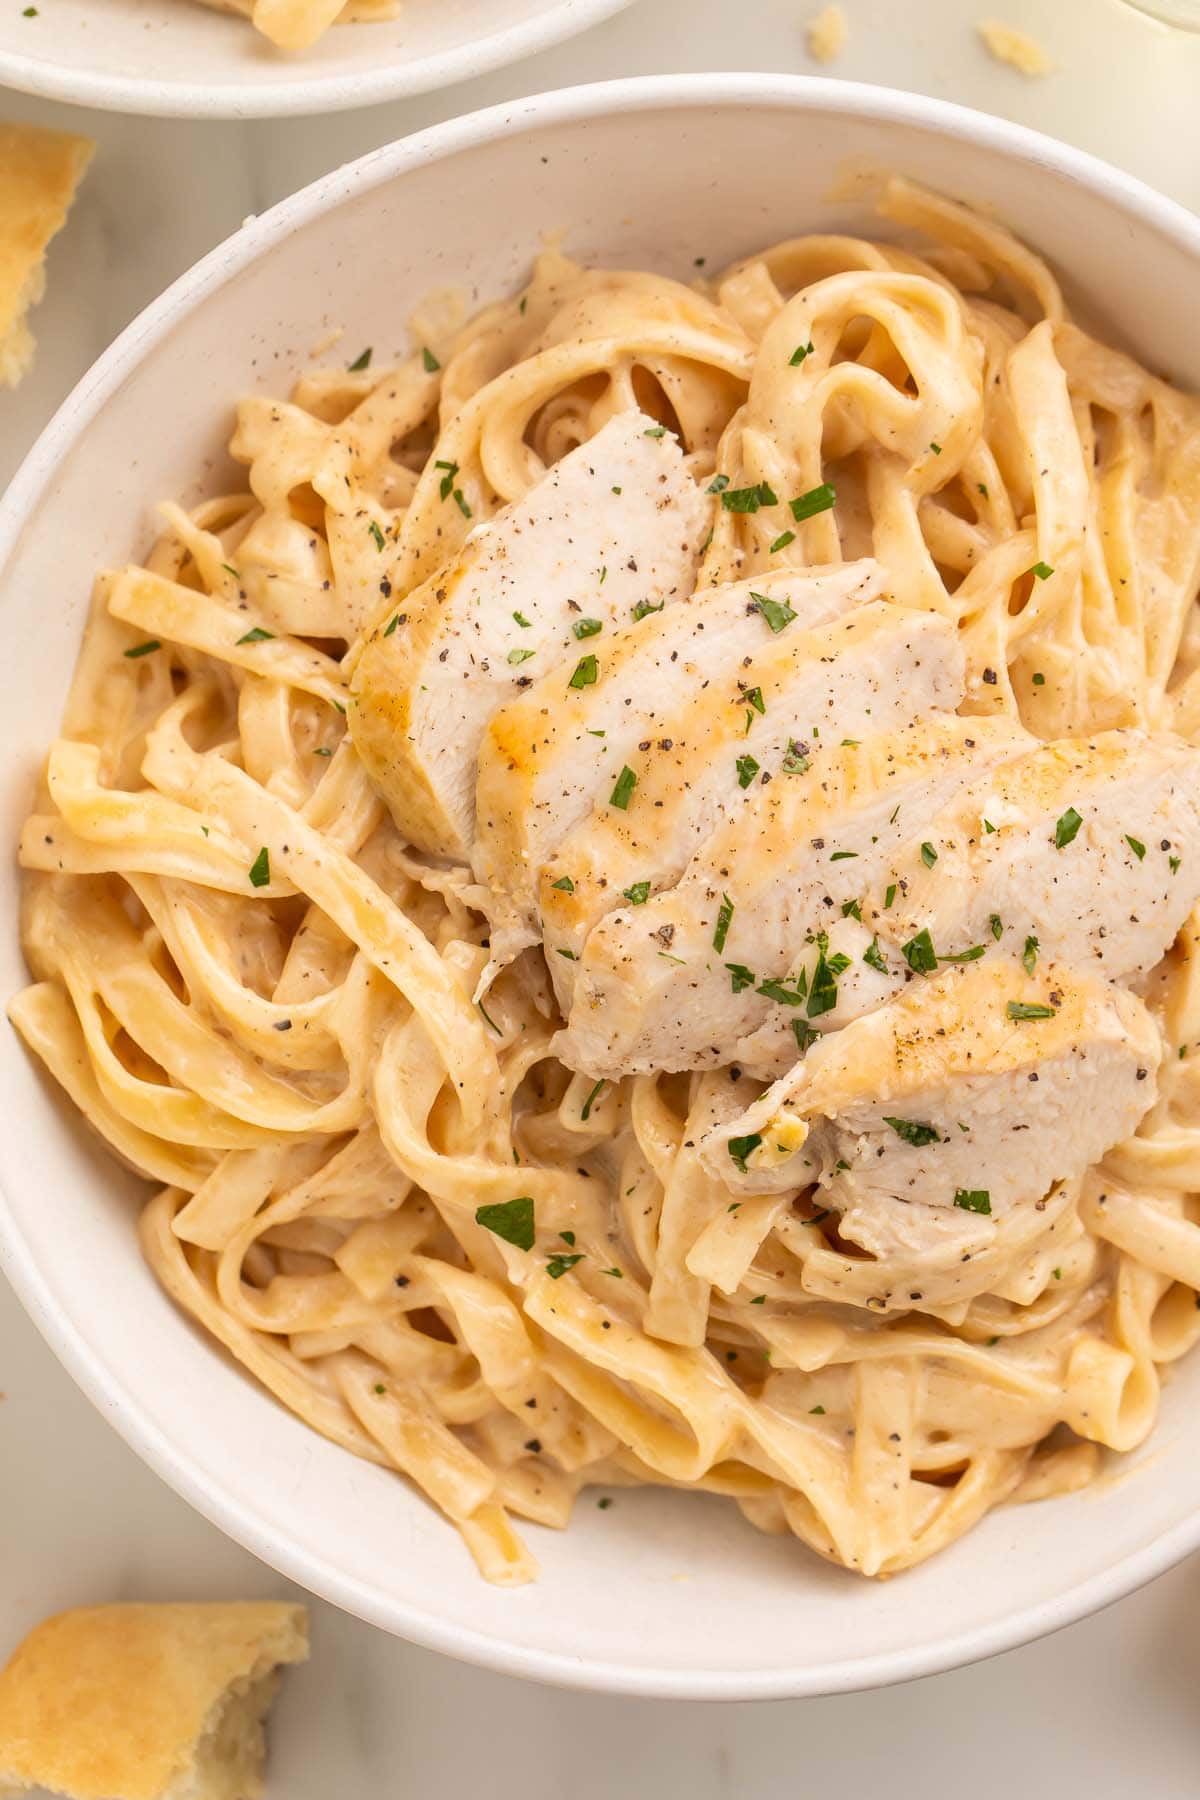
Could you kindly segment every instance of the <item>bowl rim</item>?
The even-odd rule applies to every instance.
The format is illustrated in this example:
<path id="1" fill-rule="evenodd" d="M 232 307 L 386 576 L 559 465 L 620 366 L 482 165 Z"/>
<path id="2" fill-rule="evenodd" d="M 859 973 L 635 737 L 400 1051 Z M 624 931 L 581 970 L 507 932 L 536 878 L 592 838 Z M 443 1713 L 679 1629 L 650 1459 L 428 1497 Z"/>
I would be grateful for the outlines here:
<path id="1" fill-rule="evenodd" d="M 385 64 L 374 70 L 324 73 L 314 65 L 302 73 L 288 74 L 282 61 L 278 78 L 257 82 L 148 79 L 61 66 L 24 52 L 0 49 L 0 85 L 47 98 L 115 112 L 152 117 L 239 119 L 315 116 L 408 98 L 474 79 L 563 42 L 629 7 L 634 0 L 550 0 L 535 16 L 440 52 Z"/>
<path id="2" fill-rule="evenodd" d="M 637 78 L 567 88 L 495 106 L 430 127 L 328 173 L 238 230 L 180 277 L 127 326 L 63 402 L 28 454 L 0 503 L 0 588 L 20 534 L 45 494 L 59 465 L 137 364 L 179 321 L 290 233 L 413 168 L 530 128 L 599 117 L 714 105 L 829 112 L 932 130 L 1061 174 L 1113 201 L 1174 241 L 1200 263 L 1200 219 L 1130 175 L 1033 130 L 938 99 L 862 84 L 798 75 L 711 73 Z M 666 1699 L 741 1700 L 812 1697 L 876 1687 L 934 1674 L 997 1654 L 1072 1624 L 1153 1580 L 1200 1545 L 1200 1513 L 1162 1533 L 1131 1556 L 1040 1603 L 926 1646 L 845 1659 L 830 1665 L 735 1671 L 638 1666 L 511 1645 L 495 1634 L 454 1625 L 416 1605 L 382 1597 L 329 1560 L 281 1539 L 261 1511 L 231 1499 L 195 1454 L 144 1418 L 118 1372 L 102 1362 L 75 1320 L 61 1315 L 0 1186 L 0 1268 L 59 1361 L 134 1451 L 197 1511 L 275 1570 L 344 1610 L 419 1645 L 492 1670 L 586 1691 Z"/>

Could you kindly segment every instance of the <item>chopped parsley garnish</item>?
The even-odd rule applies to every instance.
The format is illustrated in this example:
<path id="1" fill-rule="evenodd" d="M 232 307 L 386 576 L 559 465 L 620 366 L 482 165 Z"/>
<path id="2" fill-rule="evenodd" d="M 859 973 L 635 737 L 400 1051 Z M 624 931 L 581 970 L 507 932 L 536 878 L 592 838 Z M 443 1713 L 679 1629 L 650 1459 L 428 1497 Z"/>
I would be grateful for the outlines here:
<path id="1" fill-rule="evenodd" d="M 1146 852 L 1146 847 L 1144 843 L 1130 835 L 1126 835 L 1125 840 L 1139 861 L 1144 859 Z"/>
<path id="2" fill-rule="evenodd" d="M 776 1001 L 780 1004 L 794 1007 L 802 1005 L 807 995 L 807 978 L 802 970 L 794 984 L 790 989 L 781 978 L 766 978 L 759 984 L 756 991 L 768 998 Z"/>
<path id="3" fill-rule="evenodd" d="M 1022 956 L 1022 962 L 1027 974 L 1032 975 L 1036 967 L 1040 947 L 1038 938 L 1033 934 L 1026 936 Z"/>
<path id="4" fill-rule="evenodd" d="M 593 1105 L 606 1084 L 605 1078 L 601 1078 L 595 1084 L 589 1093 L 581 1109 L 581 1119 L 585 1121 L 589 1120 Z M 572 1236 L 571 1241 L 575 1241 Z"/>
<path id="5" fill-rule="evenodd" d="M 935 442 L 931 441 L 929 445 L 929 448 L 932 453 L 939 456 L 942 454 L 942 446 Z"/>
<path id="6" fill-rule="evenodd" d="M 761 507 L 778 505 L 778 498 L 767 482 L 762 481 L 750 486 L 738 489 L 727 488 L 721 494 L 721 503 L 723 508 L 729 512 L 741 514 L 755 514 Z"/>
<path id="7" fill-rule="evenodd" d="M 748 754 L 738 758 L 736 762 L 739 788 L 746 789 L 750 785 L 759 771 L 760 765 L 756 759 Z"/>
<path id="8" fill-rule="evenodd" d="M 933 844 L 925 840 L 920 847 L 921 859 L 927 868 L 932 868 L 938 859 L 938 854 Z"/>
<path id="9" fill-rule="evenodd" d="M 547 1261 L 546 1272 L 550 1279 L 556 1280 L 582 1260 L 584 1253 L 577 1252 L 570 1254 L 555 1254 Z"/>
<path id="10" fill-rule="evenodd" d="M 536 654 L 533 650 L 519 647 L 511 650 L 507 653 L 507 661 L 509 665 L 518 666 L 531 658 Z"/>
<path id="11" fill-rule="evenodd" d="M 242 578 L 239 571 L 232 565 L 222 562 L 221 567 L 237 581 L 240 583 Z"/>
<path id="12" fill-rule="evenodd" d="M 897 890 L 897 883 L 890 883 L 886 889 L 884 901 L 884 910 L 889 910 L 894 902 Z"/>
<path id="13" fill-rule="evenodd" d="M 458 463 L 453 461 L 439 460 L 435 462 L 434 467 L 444 471 L 439 487 L 440 498 L 444 501 L 449 498 L 454 487 L 455 478 L 460 469 Z"/>
<path id="14" fill-rule="evenodd" d="M 833 508 L 836 502 L 836 490 L 830 483 L 824 483 L 793 499 L 788 503 L 793 517 L 798 522 L 806 520 Z"/>
<path id="15" fill-rule="evenodd" d="M 940 1141 L 940 1132 L 929 1123 L 900 1118 L 884 1116 L 884 1122 L 904 1141 L 913 1147 L 920 1147 Z"/>
<path id="16" fill-rule="evenodd" d="M 665 435 L 666 427 L 660 424 L 644 430 L 643 435 L 651 438 L 660 439 Z"/>
<path id="17" fill-rule="evenodd" d="M 614 1266 L 600 1271 L 602 1275 L 620 1279 L 623 1279 L 623 1271 L 618 1267 Z"/>
<path id="18" fill-rule="evenodd" d="M 818 959 L 812 975 L 806 1010 L 807 1016 L 811 1018 L 825 1014 L 836 1007 L 838 995 L 837 979 L 850 965 L 850 958 L 842 952 L 828 955 L 828 940 L 824 932 L 818 934 Z"/>
<path id="19" fill-rule="evenodd" d="M 830 862 L 834 861 L 854 859 L 858 857 L 859 853 L 855 851 L 841 850 L 830 853 Z"/>
<path id="20" fill-rule="evenodd" d="M 595 618 L 585 617 L 575 621 L 572 626 L 573 634 L 579 641 L 599 634 L 603 628 L 603 622 Z"/>
<path id="21" fill-rule="evenodd" d="M 623 896 L 630 902 L 631 906 L 639 906 L 646 903 L 649 897 L 651 885 L 650 880 L 645 880 L 633 884 L 623 891 Z"/>
<path id="22" fill-rule="evenodd" d="M 766 710 L 764 697 L 760 686 L 756 686 L 745 693 L 743 697 L 745 704 L 755 710 L 761 715 L 765 715 Z"/>
<path id="23" fill-rule="evenodd" d="M 886 962 L 880 948 L 877 934 L 873 939 L 871 944 L 863 954 L 862 961 L 882 974 L 888 973 Z"/>
<path id="24" fill-rule="evenodd" d="M 531 628 L 531 622 L 519 611 L 514 610 L 511 616 L 518 625 L 522 628 L 527 629 Z"/>
<path id="25" fill-rule="evenodd" d="M 271 881 L 269 854 L 268 849 L 264 846 L 259 851 L 249 870 L 249 878 L 251 885 L 257 888 L 268 885 Z"/>
<path id="26" fill-rule="evenodd" d="M 822 1404 L 818 1404 L 809 1409 L 810 1416 L 814 1415 L 821 1416 L 825 1416 L 826 1410 Z"/>
<path id="27" fill-rule="evenodd" d="M 910 968 L 916 973 L 931 974 L 936 971 L 938 960 L 928 929 L 924 929 L 902 946 L 901 951 Z"/>
<path id="28" fill-rule="evenodd" d="M 977 483 L 977 490 L 984 499 L 989 499 L 988 487 L 983 483 Z"/>
<path id="29" fill-rule="evenodd" d="M 275 633 L 257 626 L 252 628 L 236 641 L 238 645 L 260 642 L 275 638 Z"/>
<path id="30" fill-rule="evenodd" d="M 985 817 L 982 822 L 986 834 L 994 834 L 997 828 L 988 820 Z"/>
<path id="31" fill-rule="evenodd" d="M 519 1249 L 533 1249 L 534 1228 L 533 1195 L 519 1192 L 514 1201 L 498 1201 L 490 1206 L 476 1206 L 474 1223 Z"/>
<path id="32" fill-rule="evenodd" d="M 1168 858 L 1168 863 L 1172 874 L 1176 874 L 1180 868 L 1182 859 L 1180 855 L 1170 855 Z"/>
<path id="33" fill-rule="evenodd" d="M 598 676 L 598 660 L 594 654 L 589 654 L 580 659 L 568 683 L 569 688 L 579 690 L 596 683 Z"/>
<path id="34" fill-rule="evenodd" d="M 789 359 L 789 366 L 800 366 L 808 355 L 813 354 L 814 348 L 811 340 L 806 344 L 797 346 Z"/>
<path id="35" fill-rule="evenodd" d="M 753 605 L 761 614 L 772 632 L 777 634 L 796 618 L 796 613 L 786 601 L 779 602 L 752 590 L 750 598 Z"/>
<path id="36" fill-rule="evenodd" d="M 1020 1021 L 1052 1019 L 1056 1011 L 1051 1005 L 1040 1003 L 1031 1003 L 1009 1000 L 1006 1006 L 1006 1015 L 1011 1020 Z"/>
<path id="37" fill-rule="evenodd" d="M 576 961 L 577 959 L 575 952 L 568 948 L 562 947 L 558 947 L 556 953 L 567 960 Z"/>
<path id="38" fill-rule="evenodd" d="M 953 1203 L 955 1207 L 982 1215 L 991 1215 L 990 1194 L 988 1190 L 969 1190 L 960 1188 L 955 1191 Z"/>
<path id="39" fill-rule="evenodd" d="M 784 774 L 801 774 L 806 773 L 810 765 L 810 759 L 801 746 L 794 740 L 790 740 L 786 751 L 781 762 L 781 769 Z"/>
<path id="40" fill-rule="evenodd" d="M 728 963 L 724 965 L 731 975 L 732 992 L 736 995 L 748 987 L 753 987 L 757 979 L 756 975 L 744 965 L 733 963 Z"/>
<path id="41" fill-rule="evenodd" d="M 369 368 L 372 357 L 372 347 L 368 346 L 359 355 L 355 360 L 348 364 L 348 372 L 362 372 Z"/>
<path id="42" fill-rule="evenodd" d="M 769 553 L 774 554 L 780 552 L 794 542 L 796 534 L 790 530 L 786 530 L 769 545 Z"/>
<path id="43" fill-rule="evenodd" d="M 842 902 L 841 907 L 841 913 L 842 917 L 852 916 L 861 922 L 861 899 L 855 898 Z"/>
<path id="44" fill-rule="evenodd" d="M 766 1297 L 764 1293 L 751 1298 L 750 1304 L 760 1305 L 765 1304 Z"/>
<path id="45" fill-rule="evenodd" d="M 160 640 L 155 639 L 146 641 L 127 650 L 123 654 L 126 659 L 135 660 L 150 654 L 158 650 L 162 647 Z"/>
<path id="46" fill-rule="evenodd" d="M 460 488 L 455 487 L 453 491 L 453 498 L 462 515 L 468 519 L 473 517 L 472 509 L 467 502 Z"/>
<path id="47" fill-rule="evenodd" d="M 724 950 L 729 928 L 735 911 L 735 904 L 727 894 L 723 894 L 712 942 L 715 950 L 719 953 Z"/>
<path id="48" fill-rule="evenodd" d="M 314 755 L 326 758 L 332 757 L 333 753 L 332 747 L 324 746 L 317 746 L 313 751 Z"/>
<path id="49" fill-rule="evenodd" d="M 1041 686 L 1045 684 L 1045 675 L 1041 672 L 1034 672 L 1031 678 L 1033 686 Z"/>
<path id="50" fill-rule="evenodd" d="M 635 622 L 640 620 L 651 614 L 657 613 L 663 610 L 666 601 L 655 604 L 643 599 L 637 602 L 632 609 L 632 616 Z"/>
<path id="51" fill-rule="evenodd" d="M 429 373 L 437 372 L 442 365 L 427 346 L 422 349 L 422 360 L 425 371 Z"/>
<path id="52" fill-rule="evenodd" d="M 795 1018 L 790 1021 L 792 1029 L 796 1039 L 798 1049 L 802 1055 L 822 1034 L 804 1019 Z"/>
<path id="53" fill-rule="evenodd" d="M 1054 840 L 1056 848 L 1061 849 L 1070 844 L 1076 836 L 1082 824 L 1082 816 L 1071 806 L 1061 816 L 1056 823 Z"/>
<path id="54" fill-rule="evenodd" d="M 1004 931 L 1004 926 L 1000 915 L 992 913 L 989 918 L 989 925 L 992 936 L 994 940 L 999 941 Z"/>
<path id="55" fill-rule="evenodd" d="M 571 877 L 565 876 L 551 884 L 554 890 L 565 892 L 569 894 L 573 894 L 575 890 L 575 885 Z"/>
<path id="56" fill-rule="evenodd" d="M 637 775 L 628 765 L 624 765 L 619 775 L 610 796 L 609 804 L 620 810 L 627 810 L 631 798 L 637 783 Z"/>
<path id="57" fill-rule="evenodd" d="M 719 494 L 725 491 L 729 485 L 730 477 L 723 473 L 719 473 L 714 476 L 706 491 L 712 494 Z"/>
<path id="58" fill-rule="evenodd" d="M 1039 561 L 1032 566 L 1031 573 L 1040 580 L 1047 580 L 1054 572 L 1054 568 L 1043 561 Z"/>
<path id="59" fill-rule="evenodd" d="M 957 964 L 971 962 L 978 960 L 985 954 L 986 945 L 976 945 L 959 952 L 940 954 L 938 958 L 939 963 Z"/>
<path id="60" fill-rule="evenodd" d="M 762 1144 L 762 1136 L 758 1133 L 752 1133 L 744 1136 L 730 1139 L 728 1143 L 729 1154 L 735 1165 L 743 1174 L 747 1172 L 747 1158 Z"/>
<path id="61" fill-rule="evenodd" d="M 384 638 L 391 636 L 398 629 L 401 614 L 395 614 L 391 619 L 382 634 Z"/>
<path id="62" fill-rule="evenodd" d="M 492 1018 L 481 1000 L 476 1002 L 477 1007 L 482 1016 L 493 1031 L 500 1035 L 500 1029 Z M 514 1150 L 514 1159 L 517 1153 Z"/>
<path id="63" fill-rule="evenodd" d="M 384 535 L 377 521 L 371 521 L 368 527 L 369 532 L 375 543 L 378 551 L 383 552 L 385 545 L 385 540 Z"/>

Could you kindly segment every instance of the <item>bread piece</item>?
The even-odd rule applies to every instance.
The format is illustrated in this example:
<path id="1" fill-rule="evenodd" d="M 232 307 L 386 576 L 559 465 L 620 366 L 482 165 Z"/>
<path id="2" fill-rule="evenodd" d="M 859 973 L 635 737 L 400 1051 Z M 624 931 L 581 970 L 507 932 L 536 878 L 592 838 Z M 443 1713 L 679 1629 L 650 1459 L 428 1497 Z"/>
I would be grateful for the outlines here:
<path id="1" fill-rule="evenodd" d="M 25 314 L 42 298 L 45 286 L 44 251 L 63 225 L 77 187 L 96 147 L 91 139 L 32 126 L 0 123 L 0 385 L 16 386 L 31 364 L 35 344 Z"/>
<path id="2" fill-rule="evenodd" d="M 277 1665 L 307 1660 L 307 1609 L 298 1605 L 252 1602 L 212 1604 L 111 1605 L 65 1611 L 44 1621 L 24 1640 L 0 1675 L 0 1795 L 16 1795 L 41 1786 L 77 1800 L 249 1800 L 261 1793 L 264 1756 L 263 1722 L 278 1683 Z"/>

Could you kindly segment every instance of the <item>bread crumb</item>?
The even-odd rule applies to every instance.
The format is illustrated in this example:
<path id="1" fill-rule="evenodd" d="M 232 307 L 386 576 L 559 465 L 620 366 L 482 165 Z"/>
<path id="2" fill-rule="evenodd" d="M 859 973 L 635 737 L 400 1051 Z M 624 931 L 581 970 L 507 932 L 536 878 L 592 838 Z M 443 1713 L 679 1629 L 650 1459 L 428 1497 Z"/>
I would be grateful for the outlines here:
<path id="1" fill-rule="evenodd" d="M 1012 67 L 1027 77 L 1041 77 L 1051 72 L 1053 64 L 1041 44 L 1023 32 L 995 20 L 979 21 L 977 28 L 986 48 L 993 59 Z"/>
<path id="2" fill-rule="evenodd" d="M 842 8 L 836 4 L 828 4 L 808 24 L 806 28 L 808 52 L 813 59 L 823 64 L 831 63 L 840 55 L 846 43 L 848 34 L 848 24 Z"/>
<path id="3" fill-rule="evenodd" d="M 45 287 L 45 252 L 50 241 L 63 226 L 77 186 L 95 149 L 94 141 L 72 134 L 20 124 L 0 124 L 0 385 L 16 386 L 32 364 L 35 345 L 27 320 L 28 311 L 41 300 Z"/>

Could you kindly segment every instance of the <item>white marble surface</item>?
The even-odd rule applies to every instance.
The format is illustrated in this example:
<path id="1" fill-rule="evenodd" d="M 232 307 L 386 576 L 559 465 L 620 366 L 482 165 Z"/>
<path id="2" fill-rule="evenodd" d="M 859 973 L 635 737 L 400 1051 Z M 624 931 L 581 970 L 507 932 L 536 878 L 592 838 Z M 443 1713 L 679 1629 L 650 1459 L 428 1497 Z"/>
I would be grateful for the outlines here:
<path id="1" fill-rule="evenodd" d="M 276 1715 L 270 1794 L 280 1800 L 486 1794 L 493 1800 L 594 1800 L 614 1795 L 661 1800 L 780 1799 L 799 1793 L 968 1793 L 975 1800 L 1091 1793 L 1103 1800 L 1193 1800 L 1200 1790 L 1200 1729 L 1194 1696 L 1200 1681 L 1200 1559 L 1094 1620 L 993 1662 L 888 1692 L 769 1707 L 652 1704 L 556 1693 L 449 1663 L 314 1604 L 314 1661 L 290 1679 Z M 35 318 L 41 348 L 35 373 L 17 395 L 0 398 L 0 481 L 5 481 L 69 387 L 140 306 L 243 219 L 339 162 L 434 120 L 520 94 L 586 80 L 673 69 L 811 70 L 802 45 L 806 0 L 642 0 L 626 14 L 569 45 L 465 87 L 327 120 L 197 125 L 89 114 L 5 94 L 0 114 L 91 131 L 101 151 L 68 230 L 52 252 L 50 294 Z M 0 1656 L 41 1615 L 59 1606 L 111 1598 L 203 1598 L 279 1594 L 286 1585 L 192 1512 L 140 1464 L 71 1385 L 6 1291 L 0 1295 Z M 834 73 L 938 94 L 1024 121 L 1104 155 L 1193 207 L 1200 207 L 1200 38 L 1170 33 L 1114 0 L 994 0 L 1001 17 L 1037 32 L 1059 66 L 1049 79 L 1032 83 L 987 61 L 972 26 L 992 2 L 844 0 L 854 35 Z"/>

